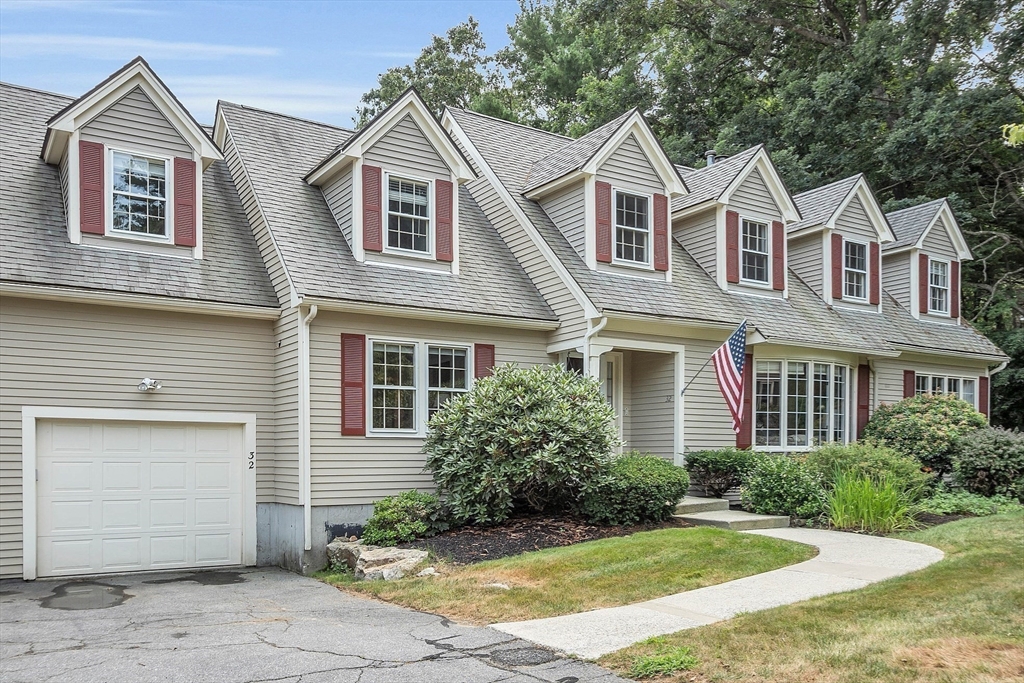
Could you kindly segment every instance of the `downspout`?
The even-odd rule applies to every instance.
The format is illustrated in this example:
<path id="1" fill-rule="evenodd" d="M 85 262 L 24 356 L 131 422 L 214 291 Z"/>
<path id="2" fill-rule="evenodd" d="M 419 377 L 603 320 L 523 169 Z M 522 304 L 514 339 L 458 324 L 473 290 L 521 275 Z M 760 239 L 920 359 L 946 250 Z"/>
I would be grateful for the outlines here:
<path id="1" fill-rule="evenodd" d="M 584 336 L 583 345 L 584 367 L 586 375 L 591 375 L 590 362 L 590 345 L 592 338 L 598 334 L 607 325 L 608 319 L 603 316 L 595 327 L 593 323 L 593 319 L 588 318 L 587 321 L 588 330 Z"/>
<path id="2" fill-rule="evenodd" d="M 310 306 L 307 315 L 302 318 L 299 334 L 299 353 L 300 357 L 299 372 L 299 462 L 300 498 L 303 505 L 304 550 L 312 550 L 311 518 L 311 461 L 310 390 L 310 369 L 309 346 L 310 324 L 317 315 L 318 309 L 315 304 Z"/>
<path id="3" fill-rule="evenodd" d="M 1009 359 L 999 364 L 995 369 L 989 370 L 989 377 L 1000 372 L 1006 368 L 1009 363 Z"/>

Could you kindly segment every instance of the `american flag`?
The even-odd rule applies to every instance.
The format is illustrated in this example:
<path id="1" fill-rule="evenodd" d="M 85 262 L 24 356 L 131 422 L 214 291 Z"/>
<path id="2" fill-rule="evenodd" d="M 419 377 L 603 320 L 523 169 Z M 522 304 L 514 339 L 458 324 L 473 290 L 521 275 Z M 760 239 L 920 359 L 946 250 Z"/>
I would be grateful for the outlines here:
<path id="1" fill-rule="evenodd" d="M 725 399 L 733 418 L 734 431 L 738 434 L 741 428 L 744 394 L 743 373 L 745 361 L 746 331 L 746 322 L 745 320 L 716 352 L 712 357 L 719 387 Z"/>

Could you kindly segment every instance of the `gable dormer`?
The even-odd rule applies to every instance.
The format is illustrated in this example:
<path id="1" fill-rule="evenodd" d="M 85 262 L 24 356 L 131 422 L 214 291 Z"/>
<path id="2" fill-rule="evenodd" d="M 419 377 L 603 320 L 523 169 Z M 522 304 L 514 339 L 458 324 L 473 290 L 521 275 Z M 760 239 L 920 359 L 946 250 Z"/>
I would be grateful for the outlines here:
<path id="1" fill-rule="evenodd" d="M 896 241 L 892 230 L 875 196 L 862 173 L 794 196 L 803 219 L 787 226 L 790 267 L 829 305 L 859 310 L 881 312 L 882 269 L 881 247 Z"/>
<path id="2" fill-rule="evenodd" d="M 883 249 L 884 275 L 884 288 L 916 318 L 935 322 L 960 324 L 961 262 L 973 258 L 948 201 L 942 199 L 886 214 L 897 240 Z"/>
<path id="3" fill-rule="evenodd" d="M 205 130 L 191 116 L 140 56 L 49 119 L 41 157 L 49 164 L 59 165 L 69 240 L 73 243 L 189 256 L 202 259 L 202 172 L 222 155 Z"/>
<path id="4" fill-rule="evenodd" d="M 668 208 L 670 199 L 685 193 L 685 186 L 642 115 L 635 109 L 534 162 L 523 188 L 523 195 L 538 202 L 591 270 L 646 277 L 671 281 L 671 257 Z"/>
<path id="5" fill-rule="evenodd" d="M 469 163 L 448 135 L 433 117 L 416 91 L 410 88 L 396 101 L 351 137 L 306 175 L 306 181 L 321 189 L 357 261 L 411 267 L 419 267 L 458 273 L 459 232 L 458 186 L 475 177 Z"/>
<path id="6" fill-rule="evenodd" d="M 690 193 L 675 202 L 672 208 L 673 234 L 725 291 L 766 296 L 786 297 L 788 287 L 788 258 L 785 228 L 787 222 L 800 220 L 800 212 L 762 144 L 718 161 L 711 157 L 707 166 L 682 174 Z"/>

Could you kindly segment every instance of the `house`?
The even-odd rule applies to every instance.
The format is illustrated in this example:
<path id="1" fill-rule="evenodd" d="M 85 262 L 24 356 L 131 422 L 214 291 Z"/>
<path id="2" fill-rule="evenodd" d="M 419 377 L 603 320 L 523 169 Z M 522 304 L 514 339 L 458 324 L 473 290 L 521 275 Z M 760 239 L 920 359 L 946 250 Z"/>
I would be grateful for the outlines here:
<path id="1" fill-rule="evenodd" d="M 988 413 L 989 378 L 1008 358 L 959 317 L 959 263 L 972 256 L 944 199 L 886 215 L 862 175 L 792 197 L 763 146 L 694 169 L 673 165 L 641 114 L 633 110 L 576 140 L 462 110 L 447 110 L 438 122 L 411 90 L 358 132 L 221 101 L 212 127 L 198 124 L 143 59 L 137 58 L 77 99 L 6 84 L 0 90 L 0 576 L 26 578 L 267 563 L 307 572 L 323 565 L 325 544 L 337 529 L 365 521 L 376 498 L 431 485 L 420 447 L 430 413 L 501 363 L 559 363 L 601 379 L 626 448 L 644 449 L 681 464 L 687 451 L 735 445 L 773 451 L 801 451 L 819 442 L 854 440 L 875 406 L 917 393 L 953 392 Z M 743 319 L 748 321 L 743 425 L 738 434 L 706 361 Z"/>

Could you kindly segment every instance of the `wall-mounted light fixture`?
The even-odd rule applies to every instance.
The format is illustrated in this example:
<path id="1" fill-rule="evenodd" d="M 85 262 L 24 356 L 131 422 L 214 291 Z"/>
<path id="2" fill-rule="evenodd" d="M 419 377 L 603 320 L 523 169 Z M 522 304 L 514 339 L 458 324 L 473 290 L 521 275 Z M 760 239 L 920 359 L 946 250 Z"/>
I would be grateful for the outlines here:
<path id="1" fill-rule="evenodd" d="M 138 390 L 142 392 L 159 390 L 162 386 L 162 384 L 159 380 L 155 380 L 150 378 L 145 378 L 137 386 Z"/>

